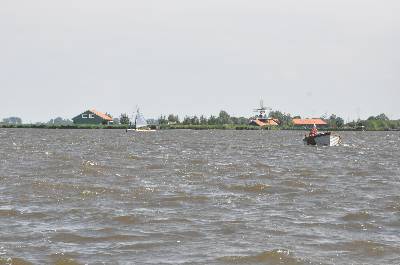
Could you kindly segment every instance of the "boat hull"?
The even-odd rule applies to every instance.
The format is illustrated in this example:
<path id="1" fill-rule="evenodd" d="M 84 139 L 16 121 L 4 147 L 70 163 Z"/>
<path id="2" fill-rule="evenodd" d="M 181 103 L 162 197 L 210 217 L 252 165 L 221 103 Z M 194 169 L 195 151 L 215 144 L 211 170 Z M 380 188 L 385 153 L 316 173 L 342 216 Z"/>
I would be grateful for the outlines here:
<path id="1" fill-rule="evenodd" d="M 305 145 L 309 145 L 326 146 L 337 146 L 341 144 L 341 137 L 337 135 L 333 135 L 330 133 L 325 133 L 323 134 L 319 134 L 315 136 L 309 136 L 304 138 L 303 141 Z"/>

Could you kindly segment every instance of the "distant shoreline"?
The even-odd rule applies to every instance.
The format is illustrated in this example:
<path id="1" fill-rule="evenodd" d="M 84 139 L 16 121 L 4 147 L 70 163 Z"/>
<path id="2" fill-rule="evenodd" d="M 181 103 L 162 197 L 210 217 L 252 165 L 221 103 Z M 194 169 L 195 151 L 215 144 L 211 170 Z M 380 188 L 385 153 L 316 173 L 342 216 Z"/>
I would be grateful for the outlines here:
<path id="1" fill-rule="evenodd" d="M 164 130 L 180 130 L 184 129 L 189 130 L 270 130 L 277 131 L 282 130 L 305 131 L 310 130 L 305 128 L 285 127 L 287 128 L 279 127 L 263 127 L 248 125 L 234 125 L 230 124 L 218 125 L 186 125 L 176 124 L 174 125 L 157 125 L 149 126 L 153 129 Z M 19 129 L 120 129 L 124 130 L 129 127 L 126 125 L 89 125 L 91 124 L 83 125 L 58 125 L 36 124 L 0 124 L 0 128 Z M 353 128 L 321 128 L 320 131 L 364 131 L 359 129 Z M 400 130 L 380 129 L 365 129 L 365 131 L 398 131 Z"/>

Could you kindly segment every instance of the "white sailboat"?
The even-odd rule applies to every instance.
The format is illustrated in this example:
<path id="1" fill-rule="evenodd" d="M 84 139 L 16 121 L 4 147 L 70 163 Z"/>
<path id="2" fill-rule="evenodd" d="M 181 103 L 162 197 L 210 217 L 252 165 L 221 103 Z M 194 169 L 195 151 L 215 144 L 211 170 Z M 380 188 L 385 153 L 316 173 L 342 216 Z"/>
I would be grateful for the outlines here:
<path id="1" fill-rule="evenodd" d="M 138 131 L 145 132 L 156 131 L 148 127 L 148 124 L 145 118 L 142 113 L 140 113 L 139 109 L 137 109 L 136 114 L 134 118 L 134 122 L 132 125 L 132 122 L 127 130 L 126 128 L 127 133 L 129 131 Z"/>

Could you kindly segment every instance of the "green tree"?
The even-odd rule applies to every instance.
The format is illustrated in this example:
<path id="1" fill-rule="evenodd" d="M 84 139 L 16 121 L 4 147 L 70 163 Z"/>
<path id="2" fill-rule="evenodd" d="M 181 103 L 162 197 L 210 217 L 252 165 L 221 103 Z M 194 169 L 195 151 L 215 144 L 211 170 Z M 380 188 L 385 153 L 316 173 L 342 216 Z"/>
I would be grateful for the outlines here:
<path id="1" fill-rule="evenodd" d="M 199 119 L 200 124 L 205 125 L 209 122 L 208 121 L 207 118 L 203 115 L 201 115 Z"/>
<path id="2" fill-rule="evenodd" d="M 216 125 L 218 122 L 217 116 L 216 118 L 214 115 L 211 115 L 208 120 L 208 125 Z"/>
<path id="3" fill-rule="evenodd" d="M 165 115 L 163 116 L 162 114 L 158 119 L 158 124 L 163 125 L 164 124 L 168 124 L 168 121 Z"/>
<path id="4" fill-rule="evenodd" d="M 245 125 L 249 124 L 249 119 L 244 117 L 240 117 L 238 118 L 238 122 L 237 124 L 241 125 Z"/>
<path id="5" fill-rule="evenodd" d="M 126 125 L 130 124 L 131 121 L 130 120 L 127 114 L 126 113 L 122 113 L 124 114 L 121 114 L 119 120 L 120 124 Z"/>
<path id="6" fill-rule="evenodd" d="M 18 117 L 8 117 L 10 118 L 5 118 L 3 119 L 3 123 L 8 124 L 13 124 L 17 125 L 18 124 L 22 124 L 22 119 Z"/>
<path id="7" fill-rule="evenodd" d="M 221 124 L 231 124 L 231 119 L 230 115 L 226 112 L 227 111 L 221 110 L 218 117 L 218 123 Z"/>
<path id="8" fill-rule="evenodd" d="M 193 116 L 190 121 L 190 124 L 197 125 L 200 123 L 199 120 L 200 119 L 196 116 Z"/>
<path id="9" fill-rule="evenodd" d="M 120 123 L 120 119 L 118 118 L 113 118 L 113 124 L 115 125 L 119 125 Z"/>
<path id="10" fill-rule="evenodd" d="M 51 120 L 47 122 L 47 124 L 52 125 L 72 125 L 73 123 L 72 121 L 68 119 L 64 119 L 61 117 L 56 117 L 58 118 L 51 119 Z"/>
<path id="11" fill-rule="evenodd" d="M 191 123 L 191 118 L 189 116 L 185 116 L 182 122 L 182 124 L 186 125 L 190 125 Z"/>
<path id="12" fill-rule="evenodd" d="M 336 124 L 338 128 L 342 128 L 345 124 L 345 122 L 343 118 L 339 117 L 337 117 L 336 122 Z"/>
<path id="13" fill-rule="evenodd" d="M 231 123 L 236 125 L 239 124 L 239 118 L 235 117 L 231 117 L 230 119 Z"/>
<path id="14" fill-rule="evenodd" d="M 328 123 L 331 128 L 342 128 L 344 125 L 344 119 L 341 119 L 343 118 L 337 116 L 334 114 L 333 114 L 329 117 L 328 122 Z"/>
<path id="15" fill-rule="evenodd" d="M 283 126 L 291 126 L 292 124 L 292 119 L 290 114 L 283 113 L 280 111 L 272 111 L 269 113 L 269 117 L 272 118 L 279 120 L 279 124 Z"/>
<path id="16" fill-rule="evenodd" d="M 383 113 L 380 114 L 375 117 L 377 119 L 375 120 L 389 121 L 389 118 Z"/>
<path id="17" fill-rule="evenodd" d="M 169 114 L 167 119 L 168 121 L 168 123 L 179 123 L 179 119 L 178 115 L 170 114 Z"/>
<path id="18" fill-rule="evenodd" d="M 383 113 L 380 114 L 376 116 L 371 116 L 367 119 L 368 121 L 377 120 L 387 121 L 390 119 Z"/>

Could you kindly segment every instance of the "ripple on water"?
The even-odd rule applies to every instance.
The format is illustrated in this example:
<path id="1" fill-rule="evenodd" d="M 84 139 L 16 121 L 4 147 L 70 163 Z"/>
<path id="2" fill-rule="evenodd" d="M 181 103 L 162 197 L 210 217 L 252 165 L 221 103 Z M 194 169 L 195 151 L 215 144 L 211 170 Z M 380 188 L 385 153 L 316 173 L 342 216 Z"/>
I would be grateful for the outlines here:
<path id="1" fill-rule="evenodd" d="M 371 214 L 367 211 L 360 211 L 358 212 L 348 213 L 344 216 L 341 218 L 345 221 L 366 221 L 370 219 L 371 219 Z"/>
<path id="2" fill-rule="evenodd" d="M 400 196 L 396 195 L 394 196 L 388 196 L 385 200 L 384 205 L 385 203 L 385 210 L 392 212 L 400 212 Z"/>
<path id="3" fill-rule="evenodd" d="M 389 144 L 382 144 L 382 133 L 343 132 L 344 140 L 353 147 L 323 148 L 309 148 L 302 145 L 302 133 L 285 131 L 164 131 L 153 134 L 130 134 L 117 130 L 0 130 L 0 237 L 0 265 L 9 264 L 4 258 L 14 257 L 14 264 L 64 264 L 154 264 L 158 263 L 181 264 L 298 264 L 320 262 L 330 264 L 397 264 L 400 256 L 399 231 L 400 197 L 398 191 L 398 177 L 399 137 Z M 286 248 L 294 251 L 281 250 L 273 248 Z M 57 250 L 64 253 L 50 255 Z"/>
<path id="4" fill-rule="evenodd" d="M 99 163 L 99 162 L 87 160 L 88 161 L 83 161 L 80 167 L 80 169 L 79 171 L 81 175 L 92 176 L 107 176 L 109 173 L 111 169 L 111 168 L 106 165 Z"/>
<path id="5" fill-rule="evenodd" d="M 371 257 L 382 256 L 386 254 L 391 254 L 400 253 L 400 248 L 392 246 L 370 240 L 353 240 L 351 241 L 347 241 L 336 243 L 327 244 L 323 244 L 322 247 L 331 250 L 347 252 L 352 252 L 350 253 L 357 256 L 361 255 L 363 257 Z"/>
<path id="6" fill-rule="evenodd" d="M 345 214 L 342 218 L 342 220 L 346 222 L 343 226 L 344 226 L 344 229 L 352 231 L 362 230 L 364 231 L 379 230 L 381 227 L 377 225 L 372 221 L 371 220 L 373 217 L 369 212 L 364 210 L 365 211 L 361 211 L 349 213 Z"/>
<path id="7" fill-rule="evenodd" d="M 180 224 L 178 225 L 187 224 L 191 224 L 192 222 L 191 220 L 184 218 L 175 217 L 171 217 L 169 218 L 150 218 L 146 219 L 146 223 L 151 224 Z"/>
<path id="8" fill-rule="evenodd" d="M 78 262 L 75 254 L 65 253 L 57 253 L 49 256 L 50 260 L 52 260 L 52 264 L 57 265 L 83 265 L 82 263 Z"/>
<path id="9" fill-rule="evenodd" d="M 141 239 L 144 237 L 140 236 L 132 235 L 116 234 L 105 236 L 88 236 L 80 235 L 73 233 L 61 232 L 57 232 L 49 239 L 53 242 L 74 243 L 80 244 L 85 243 L 97 243 L 125 241 L 131 241 Z"/>
<path id="10" fill-rule="evenodd" d="M 0 217 L 4 217 L 15 218 L 26 220 L 33 220 L 49 218 L 50 217 L 47 213 L 36 211 L 25 210 L 7 209 L 0 209 Z"/>
<path id="11" fill-rule="evenodd" d="M 311 185 L 307 184 L 304 182 L 300 180 L 284 180 L 286 181 L 282 181 L 281 184 L 285 186 L 293 187 L 298 188 L 305 188 Z"/>
<path id="12" fill-rule="evenodd" d="M 307 264 L 300 259 L 295 257 L 289 250 L 281 249 L 274 249 L 276 250 L 266 251 L 260 254 L 245 256 L 226 256 L 218 258 L 217 260 L 226 264 L 269 264 L 273 265 L 278 264 L 294 265 Z"/>
<path id="13" fill-rule="evenodd" d="M 13 217 L 20 216 L 21 214 L 21 212 L 14 209 L 0 209 L 0 217 Z"/>
<path id="14" fill-rule="evenodd" d="M 155 248 L 160 247 L 164 245 L 164 243 L 160 242 L 148 241 L 150 242 L 143 241 L 139 243 L 133 243 L 119 244 L 121 245 L 117 248 L 120 250 L 130 251 L 133 250 L 147 250 L 147 251 Z"/>
<path id="15" fill-rule="evenodd" d="M 0 265 L 32 265 L 34 264 L 24 259 L 18 258 L 1 258 L 0 256 Z"/>
<path id="16" fill-rule="evenodd" d="M 142 218 L 136 216 L 130 215 L 125 215 L 121 216 L 118 216 L 113 218 L 113 220 L 123 224 L 131 225 L 134 224 L 138 224 L 143 222 Z"/>
<path id="17" fill-rule="evenodd" d="M 204 195 L 195 195 L 184 192 L 180 192 L 169 196 L 163 196 L 162 201 L 164 202 L 168 202 L 189 203 L 205 203 L 211 199 L 208 196 Z"/>
<path id="18" fill-rule="evenodd" d="M 223 185 L 224 188 L 229 191 L 238 192 L 255 193 L 259 193 L 268 192 L 268 191 L 271 187 L 270 185 L 266 184 L 259 183 L 257 184 L 251 184 L 233 185 Z"/>

